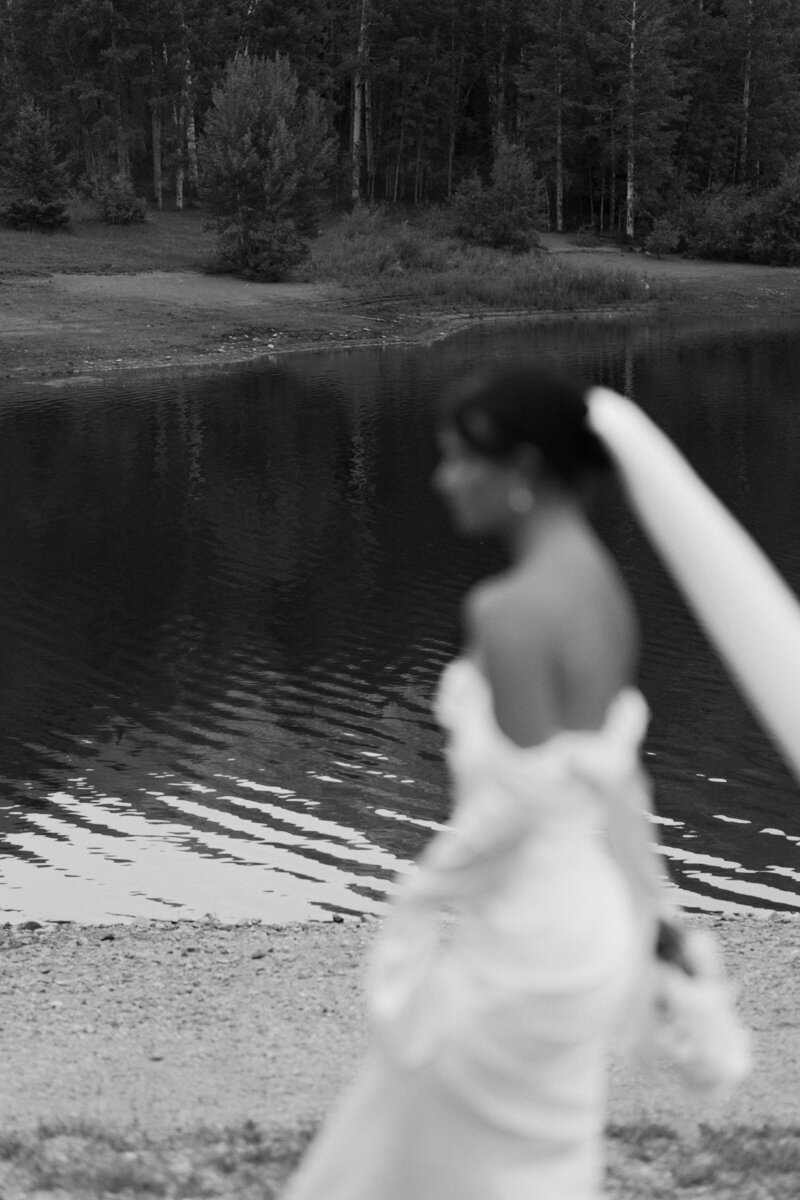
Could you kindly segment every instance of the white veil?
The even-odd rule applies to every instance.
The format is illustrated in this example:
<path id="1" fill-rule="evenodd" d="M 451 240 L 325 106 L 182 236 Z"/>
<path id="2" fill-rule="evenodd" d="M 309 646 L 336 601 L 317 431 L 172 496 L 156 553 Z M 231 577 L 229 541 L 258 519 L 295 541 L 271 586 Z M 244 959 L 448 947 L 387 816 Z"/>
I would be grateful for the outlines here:
<path id="1" fill-rule="evenodd" d="M 611 455 L 638 519 L 748 700 L 794 772 L 800 779 L 800 604 L 756 544 L 696 474 L 674 445 L 634 403 L 607 388 L 596 387 L 588 393 L 589 423 Z"/>

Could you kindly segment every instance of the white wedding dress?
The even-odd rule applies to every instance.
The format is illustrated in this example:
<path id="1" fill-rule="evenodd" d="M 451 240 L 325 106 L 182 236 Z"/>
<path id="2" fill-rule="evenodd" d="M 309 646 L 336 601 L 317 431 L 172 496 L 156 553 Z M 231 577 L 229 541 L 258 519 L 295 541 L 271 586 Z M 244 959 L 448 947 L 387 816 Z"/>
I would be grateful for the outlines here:
<path id="1" fill-rule="evenodd" d="M 437 716 L 446 733 L 456 803 L 448 827 L 431 841 L 388 915 L 368 972 L 368 1006 L 373 1029 L 372 1050 L 288 1186 L 283 1200 L 596 1200 L 601 1196 L 605 1074 L 608 1046 L 640 974 L 646 943 L 629 886 L 611 850 L 605 827 L 610 792 L 634 807 L 646 805 L 638 752 L 648 719 L 646 703 L 634 688 L 620 692 L 598 732 L 562 732 L 535 748 L 521 749 L 496 724 L 488 685 L 472 659 L 459 657 L 444 671 L 437 699 Z"/>

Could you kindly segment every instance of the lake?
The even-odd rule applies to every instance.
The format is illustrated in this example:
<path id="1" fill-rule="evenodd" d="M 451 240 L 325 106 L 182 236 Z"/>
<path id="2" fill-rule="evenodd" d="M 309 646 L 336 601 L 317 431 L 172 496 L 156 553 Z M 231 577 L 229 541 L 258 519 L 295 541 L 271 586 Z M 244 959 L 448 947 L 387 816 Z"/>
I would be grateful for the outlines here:
<path id="1" fill-rule="evenodd" d="M 437 676 L 459 645 L 459 606 L 465 587 L 501 563 L 496 546 L 458 541 L 431 489 L 435 400 L 455 371 L 468 364 L 544 354 L 585 380 L 627 391 L 656 418 L 800 592 L 800 404 L 800 342 L 795 328 L 742 331 L 608 320 L 478 327 L 434 345 L 292 355 L 233 372 L 190 378 L 120 379 L 64 391 L 42 387 L 0 391 L 0 624 L 4 659 L 0 685 L 0 920 L 122 921 L 139 917 L 283 920 L 381 912 L 392 882 L 448 812 L 440 737 L 429 712 Z M 658 827 L 679 899 L 695 910 L 800 907 L 800 818 L 797 787 L 740 699 L 610 483 L 598 496 L 595 522 L 618 557 L 640 608 L 645 648 L 640 682 L 654 713 L 644 753 L 657 790 Z"/>

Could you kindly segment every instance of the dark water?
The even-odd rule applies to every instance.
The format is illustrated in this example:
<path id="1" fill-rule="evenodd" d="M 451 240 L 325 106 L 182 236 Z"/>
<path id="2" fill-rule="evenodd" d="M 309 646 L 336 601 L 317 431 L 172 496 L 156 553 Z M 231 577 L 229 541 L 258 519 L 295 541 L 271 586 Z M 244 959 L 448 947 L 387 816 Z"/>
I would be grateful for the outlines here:
<path id="1" fill-rule="evenodd" d="M 4 657 L 0 683 L 0 919 L 55 918 L 96 921 L 146 916 L 290 917 L 379 910 L 393 873 L 415 854 L 448 807 L 439 738 L 428 711 L 437 675 L 459 645 L 458 601 L 469 583 L 498 564 L 495 548 L 457 541 L 427 483 L 433 464 L 433 399 L 458 366 L 532 351 L 552 354 L 587 381 L 602 381 L 633 394 L 664 426 L 800 592 L 800 403 L 800 345 L 795 330 L 731 333 L 576 322 L 563 325 L 480 329 L 433 346 L 295 357 L 233 375 L 0 395 L 0 632 Z M 738 697 L 611 487 L 598 501 L 597 524 L 621 560 L 639 604 L 646 641 L 641 682 L 655 714 L 646 748 L 662 818 L 660 830 L 681 897 L 696 908 L 800 906 L 800 816 L 797 789 Z"/>

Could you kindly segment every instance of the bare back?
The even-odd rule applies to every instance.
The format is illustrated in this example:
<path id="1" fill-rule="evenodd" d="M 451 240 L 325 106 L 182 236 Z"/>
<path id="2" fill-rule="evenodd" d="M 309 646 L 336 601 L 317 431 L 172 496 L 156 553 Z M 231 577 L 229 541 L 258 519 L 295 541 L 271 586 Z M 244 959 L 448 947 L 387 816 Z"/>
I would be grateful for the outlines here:
<path id="1" fill-rule="evenodd" d="M 497 724 L 519 746 L 534 746 L 562 729 L 595 729 L 601 727 L 612 699 L 634 680 L 638 648 L 638 633 L 630 599 L 614 562 L 589 527 L 578 521 L 566 523 L 557 536 L 549 538 L 507 572 L 476 587 L 466 599 L 467 644 L 491 687 Z"/>

